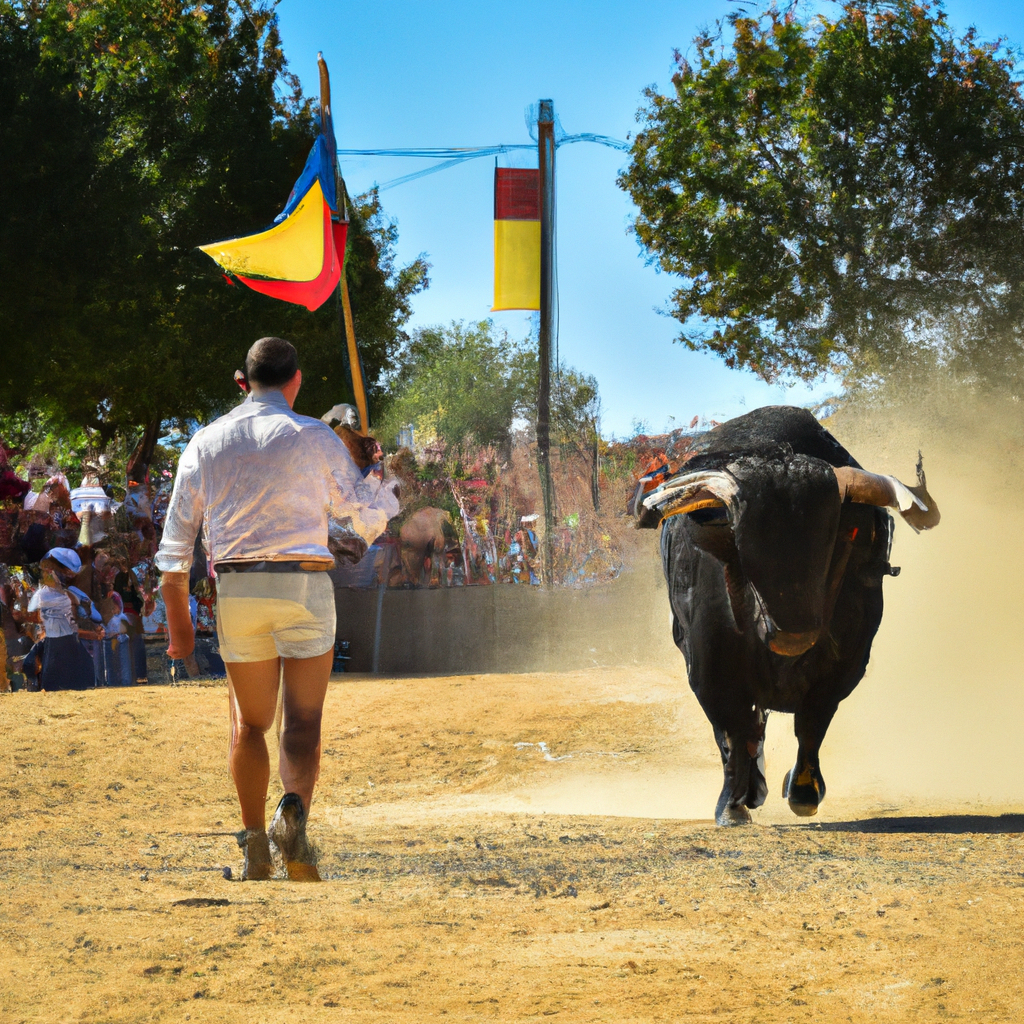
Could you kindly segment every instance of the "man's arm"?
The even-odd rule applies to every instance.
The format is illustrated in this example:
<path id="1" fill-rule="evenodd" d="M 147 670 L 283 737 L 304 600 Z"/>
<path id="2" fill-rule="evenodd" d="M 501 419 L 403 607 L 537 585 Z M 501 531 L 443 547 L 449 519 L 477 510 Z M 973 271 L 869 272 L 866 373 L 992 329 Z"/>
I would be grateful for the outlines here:
<path id="1" fill-rule="evenodd" d="M 192 654 L 194 649 L 194 636 L 189 605 L 189 571 L 183 572 L 166 572 L 162 573 L 160 590 L 164 600 L 169 639 L 168 656 L 174 659 L 185 658 Z"/>
<path id="2" fill-rule="evenodd" d="M 332 483 L 329 515 L 333 521 L 350 519 L 352 530 L 369 545 L 386 530 L 388 521 L 399 513 L 399 503 L 395 493 L 396 480 L 383 482 L 375 474 L 364 478 L 343 442 L 330 430 L 325 439 L 325 452 Z"/>

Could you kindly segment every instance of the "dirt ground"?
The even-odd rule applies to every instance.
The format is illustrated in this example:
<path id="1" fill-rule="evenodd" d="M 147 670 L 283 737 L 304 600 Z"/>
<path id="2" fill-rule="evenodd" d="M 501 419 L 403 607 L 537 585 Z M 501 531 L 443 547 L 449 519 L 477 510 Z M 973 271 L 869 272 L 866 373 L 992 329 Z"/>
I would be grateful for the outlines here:
<path id="1" fill-rule="evenodd" d="M 782 719 L 768 746 L 772 796 L 751 827 L 722 830 L 709 821 L 720 777 L 709 729 L 678 671 L 610 669 L 576 673 L 397 679 L 337 677 L 328 695 L 322 776 L 310 831 L 321 853 L 322 884 L 239 883 L 236 804 L 225 764 L 227 706 L 223 684 L 7 696 L 0 703 L 5 749 L 0 796 L 3 898 L 0 917 L 0 1018 L 4 1021 L 380 1021 L 561 1019 L 603 1021 L 1013 1021 L 1024 1018 L 1022 816 L 1012 806 L 891 796 L 844 770 L 842 727 L 824 764 L 830 791 L 818 822 L 793 819 L 778 793 L 792 747 Z"/>

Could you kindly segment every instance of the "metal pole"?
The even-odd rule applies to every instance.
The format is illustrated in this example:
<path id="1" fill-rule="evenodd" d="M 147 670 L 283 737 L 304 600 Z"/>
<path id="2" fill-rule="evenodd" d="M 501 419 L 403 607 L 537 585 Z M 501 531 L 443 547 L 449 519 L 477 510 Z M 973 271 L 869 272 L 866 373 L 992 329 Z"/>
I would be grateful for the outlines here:
<path id="1" fill-rule="evenodd" d="M 537 423 L 538 462 L 543 501 L 545 526 L 543 544 L 542 577 L 545 585 L 553 584 L 554 491 L 550 463 L 550 390 L 554 294 L 555 165 L 554 114 L 552 100 L 539 100 L 538 143 L 541 233 L 541 250 L 540 313 L 538 347 L 539 377 Z"/>

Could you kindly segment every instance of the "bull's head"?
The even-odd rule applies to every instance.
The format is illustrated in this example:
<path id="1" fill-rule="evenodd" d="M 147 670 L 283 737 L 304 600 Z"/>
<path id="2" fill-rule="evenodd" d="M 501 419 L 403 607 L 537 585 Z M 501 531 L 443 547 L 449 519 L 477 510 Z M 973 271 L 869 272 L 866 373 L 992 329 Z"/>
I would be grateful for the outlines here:
<path id="1" fill-rule="evenodd" d="M 834 468 L 811 456 L 740 456 L 724 470 L 700 470 L 675 476 L 634 505 L 640 525 L 652 525 L 674 516 L 686 516 L 690 541 L 722 562 L 733 616 L 740 631 L 753 628 L 774 653 L 797 657 L 812 647 L 827 628 L 835 593 L 845 561 L 834 560 L 841 508 L 843 501 L 896 508 L 914 530 L 933 528 L 939 521 L 939 513 L 928 491 L 919 458 L 917 486 L 908 487 L 892 477 L 875 475 L 853 467 Z"/>

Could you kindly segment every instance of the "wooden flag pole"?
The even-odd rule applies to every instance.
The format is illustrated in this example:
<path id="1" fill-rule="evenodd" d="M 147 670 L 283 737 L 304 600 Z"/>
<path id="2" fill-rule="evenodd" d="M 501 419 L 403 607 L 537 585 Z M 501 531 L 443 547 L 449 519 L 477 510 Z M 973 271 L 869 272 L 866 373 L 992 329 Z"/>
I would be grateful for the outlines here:
<path id="1" fill-rule="evenodd" d="M 550 463 L 550 389 L 554 294 L 554 197 L 555 147 L 553 101 L 542 99 L 539 103 L 538 128 L 539 182 L 541 230 L 540 289 L 540 313 L 538 343 L 538 365 L 539 369 L 537 427 L 538 463 L 544 511 L 542 578 L 546 586 L 554 582 L 553 565 L 554 505 L 555 499 Z"/>
<path id="2" fill-rule="evenodd" d="M 348 247 L 346 243 L 339 283 L 343 323 L 353 392 L 360 420 L 360 433 L 365 436 L 370 428 L 367 402 L 360 359 L 358 352 L 346 275 Z M 318 55 L 321 124 L 325 125 L 330 114 L 331 95 L 328 70 L 321 51 Z M 337 201 L 343 220 L 347 222 L 347 196 L 344 183 L 336 162 L 334 169 Z"/>
<path id="3" fill-rule="evenodd" d="M 367 403 L 360 360 L 356 344 L 353 318 L 346 276 L 347 258 L 343 265 L 339 285 L 341 292 L 341 298 L 350 369 L 354 395 L 360 419 L 360 433 L 366 437 L 370 428 Z"/>

